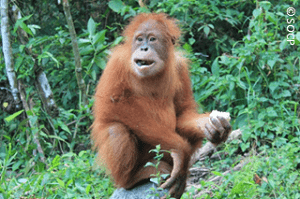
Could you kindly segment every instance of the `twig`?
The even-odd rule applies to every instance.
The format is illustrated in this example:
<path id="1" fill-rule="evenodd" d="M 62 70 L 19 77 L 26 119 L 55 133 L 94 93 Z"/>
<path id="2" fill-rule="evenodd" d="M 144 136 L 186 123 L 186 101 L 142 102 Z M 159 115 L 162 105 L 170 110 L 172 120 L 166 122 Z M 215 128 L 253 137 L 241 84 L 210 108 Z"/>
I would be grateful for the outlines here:
<path id="1" fill-rule="evenodd" d="M 40 158 L 42 162 L 46 164 L 45 157 L 44 153 L 38 138 L 39 137 L 38 132 L 40 131 L 38 131 L 34 134 L 33 135 L 33 140 L 36 145 L 37 145 L 37 149 L 40 154 Z M 23 106 L 26 112 L 30 111 L 30 108 L 26 100 L 26 94 L 23 88 L 23 86 L 21 82 L 21 80 L 19 80 L 19 89 L 21 100 L 23 104 Z M 30 119 L 28 120 L 29 124 L 30 128 L 31 126 L 31 132 L 33 128 L 40 128 L 34 123 L 32 123 Z M 26 113 L 27 116 L 29 119 L 28 115 Z"/>
<path id="2" fill-rule="evenodd" d="M 196 162 L 203 159 L 203 158 L 207 156 L 211 156 L 216 150 L 212 143 L 208 142 L 206 144 L 197 151 L 194 154 L 191 161 L 191 165 L 192 165 Z M 239 139 L 241 137 L 242 133 L 240 129 L 238 129 L 236 130 L 231 132 L 231 133 L 228 138 L 226 142 L 231 142 L 233 140 Z"/>

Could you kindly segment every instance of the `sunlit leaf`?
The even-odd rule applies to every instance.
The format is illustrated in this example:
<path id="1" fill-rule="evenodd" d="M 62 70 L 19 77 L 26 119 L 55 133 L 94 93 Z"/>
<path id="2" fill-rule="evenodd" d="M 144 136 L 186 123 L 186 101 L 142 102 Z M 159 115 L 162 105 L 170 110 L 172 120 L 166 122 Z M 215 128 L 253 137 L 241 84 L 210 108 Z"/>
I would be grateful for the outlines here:
<path id="1" fill-rule="evenodd" d="M 109 8 L 110 8 L 115 12 L 119 13 L 123 10 L 122 9 L 124 6 L 123 2 L 120 0 L 111 0 L 111 2 L 110 0 L 108 4 Z"/>
<path id="2" fill-rule="evenodd" d="M 254 9 L 253 11 L 253 15 L 256 19 L 261 13 L 261 9 Z"/>
<path id="3" fill-rule="evenodd" d="M 61 180 L 58 178 L 56 178 L 56 180 L 61 187 L 64 188 L 65 187 L 65 183 Z"/>
<path id="4" fill-rule="evenodd" d="M 90 36 L 93 36 L 95 33 L 96 28 L 96 24 L 93 19 L 92 16 L 88 21 L 87 28 Z"/>
<path id="5" fill-rule="evenodd" d="M 21 114 L 24 110 L 21 110 L 9 116 L 4 119 L 6 122 L 10 122 L 11 121 Z"/>

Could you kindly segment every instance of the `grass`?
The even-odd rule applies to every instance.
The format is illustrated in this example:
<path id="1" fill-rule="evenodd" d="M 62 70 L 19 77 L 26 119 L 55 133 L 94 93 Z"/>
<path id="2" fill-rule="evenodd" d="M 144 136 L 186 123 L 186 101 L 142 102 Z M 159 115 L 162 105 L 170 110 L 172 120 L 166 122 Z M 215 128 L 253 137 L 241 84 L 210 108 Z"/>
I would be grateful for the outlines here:
<path id="1" fill-rule="evenodd" d="M 0 159 L 1 173 L 1 179 L 0 198 L 70 198 L 108 198 L 113 193 L 114 189 L 112 182 L 110 180 L 100 168 L 94 169 L 94 155 L 90 150 L 80 152 L 78 155 L 71 153 L 66 154 L 52 158 L 48 158 L 47 160 L 50 166 L 47 170 L 42 165 L 38 166 L 31 164 L 33 162 L 28 162 L 27 165 L 20 165 L 20 169 L 14 170 L 17 160 L 15 159 L 16 154 L 9 156 L 7 155 L 4 160 Z"/>
<path id="2" fill-rule="evenodd" d="M 33 160 L 20 164 L 19 158 L 19 152 L 13 151 L 11 145 L 7 145 L 4 152 L 2 147 L 0 163 L 0 170 L 1 174 L 0 183 L 0 198 L 60 198 L 109 198 L 115 189 L 112 182 L 101 168 L 94 166 L 95 154 L 89 150 L 82 151 L 78 154 L 73 153 L 69 153 L 47 159 L 48 168 L 43 164 Z M 225 175 L 221 184 L 208 182 L 203 179 L 198 183 L 202 185 L 198 191 L 208 190 L 208 193 L 200 197 L 205 199 L 214 198 L 248 199 L 257 198 L 266 198 L 286 199 L 291 198 L 300 199 L 300 149 L 297 143 L 289 142 L 279 148 L 263 146 L 258 151 L 254 150 L 248 152 L 248 157 L 251 161 L 239 171 L 232 172 L 231 174 Z M 238 143 L 232 143 L 226 145 L 219 155 L 223 158 L 219 160 L 212 160 L 208 159 L 200 163 L 196 166 L 204 166 L 211 169 L 212 173 L 208 177 L 216 175 L 221 175 L 224 171 L 234 167 L 234 166 L 242 161 L 243 157 L 238 151 Z M 195 188 L 191 189 L 182 196 L 182 198 L 193 198 Z"/>
<path id="3" fill-rule="evenodd" d="M 200 197 L 205 199 L 214 198 L 247 199 L 260 198 L 268 199 L 266 198 L 287 199 L 291 198 L 300 199 L 300 153 L 299 155 L 300 148 L 296 145 L 298 144 L 288 143 L 280 148 L 261 147 L 257 154 L 250 155 L 250 162 L 239 171 L 237 171 L 225 176 L 221 184 L 217 184 L 205 181 L 201 181 L 202 188 L 197 191 L 201 191 L 205 189 L 210 189 L 209 193 Z M 238 163 L 240 158 L 233 153 L 230 157 L 223 157 L 224 159 L 210 163 L 214 172 L 219 175 L 222 173 L 222 169 L 227 168 L 233 168 Z M 208 164 L 206 161 L 202 164 Z M 232 163 L 234 159 L 236 162 Z M 190 193 L 186 195 L 191 195 Z"/>

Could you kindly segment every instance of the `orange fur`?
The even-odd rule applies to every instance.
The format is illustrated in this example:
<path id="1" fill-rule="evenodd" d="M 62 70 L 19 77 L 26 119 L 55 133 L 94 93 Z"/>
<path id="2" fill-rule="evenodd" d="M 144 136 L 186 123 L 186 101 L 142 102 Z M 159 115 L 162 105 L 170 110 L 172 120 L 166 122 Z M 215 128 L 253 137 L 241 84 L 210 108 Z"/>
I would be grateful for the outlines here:
<path id="1" fill-rule="evenodd" d="M 131 21 L 124 31 L 125 43 L 115 48 L 112 54 L 96 89 L 94 109 L 94 121 L 91 135 L 95 148 L 98 152 L 100 161 L 107 167 L 117 185 L 122 187 L 129 188 L 133 187 L 137 182 L 150 177 L 150 175 L 156 172 L 153 168 L 144 168 L 145 163 L 153 160 L 153 154 L 147 153 L 150 149 L 155 148 L 155 145 L 161 144 L 162 149 L 173 151 L 175 155 L 171 156 L 166 152 L 160 167 L 160 171 L 164 173 L 170 173 L 174 165 L 173 158 L 181 164 L 180 168 L 176 168 L 176 172 L 182 172 L 185 177 L 188 171 L 188 165 L 192 154 L 201 144 L 204 137 L 204 133 L 199 126 L 201 121 L 206 122 L 208 118 L 207 114 L 201 115 L 197 113 L 197 107 L 193 97 L 188 69 L 188 60 L 175 50 L 172 40 L 177 40 L 180 35 L 180 30 L 176 24 L 176 20 L 168 18 L 165 14 L 140 14 Z M 134 73 L 130 64 L 132 38 L 140 25 L 150 19 L 154 20 L 161 24 L 160 32 L 170 40 L 165 44 L 168 48 L 168 59 L 164 64 L 164 68 L 163 72 L 153 77 L 145 78 L 138 78 Z"/>

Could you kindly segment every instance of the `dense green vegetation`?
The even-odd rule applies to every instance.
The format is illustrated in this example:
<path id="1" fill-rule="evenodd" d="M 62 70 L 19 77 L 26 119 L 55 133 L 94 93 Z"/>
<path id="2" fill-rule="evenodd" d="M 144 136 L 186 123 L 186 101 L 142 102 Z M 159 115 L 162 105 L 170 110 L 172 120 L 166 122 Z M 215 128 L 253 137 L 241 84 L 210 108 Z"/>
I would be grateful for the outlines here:
<path id="1" fill-rule="evenodd" d="M 103 171 L 94 164 L 95 154 L 91 149 L 89 130 L 92 120 L 93 95 L 97 82 L 106 63 L 110 48 L 122 41 L 120 34 L 130 18 L 141 12 L 164 12 L 179 20 L 183 32 L 181 40 L 182 48 L 191 60 L 191 76 L 195 98 L 199 105 L 200 112 L 215 110 L 231 112 L 233 129 L 242 129 L 242 139 L 224 145 L 221 152 L 221 160 L 206 160 L 197 165 L 208 167 L 213 171 L 210 176 L 219 175 L 226 169 L 234 167 L 247 156 L 249 163 L 239 171 L 224 176 L 222 185 L 203 180 L 198 183 L 202 185 L 199 191 L 207 189 L 212 192 L 202 195 L 203 198 L 300 198 L 300 59 L 300 34 L 299 30 L 300 8 L 298 0 L 261 1 L 239 0 L 200 0 L 160 0 L 146 1 L 147 7 L 140 7 L 136 1 L 86 1 L 74 0 L 70 1 L 72 16 L 77 34 L 85 83 L 89 102 L 87 106 L 82 105 L 76 78 L 71 39 L 62 7 L 54 1 L 46 0 L 41 1 L 30 0 L 18 4 L 23 17 L 17 21 L 11 20 L 11 41 L 17 78 L 22 82 L 30 109 L 26 115 L 23 108 L 15 109 L 6 74 L 4 58 L 1 52 L 0 61 L 0 101 L 1 105 L 0 124 L 0 199 L 5 198 L 108 198 L 114 191 L 113 184 Z M 35 62 L 42 66 L 51 87 L 59 112 L 58 116 L 50 116 L 44 109 L 34 81 L 36 75 Z M 26 44 L 21 42 L 17 29 L 22 29 L 30 36 Z M 36 133 L 45 155 L 45 162 L 41 162 L 41 154 L 37 152 Z M 182 198 L 192 198 L 195 187 L 184 194 Z M 25 50 L 30 48 L 37 56 L 35 61 Z M 297 14 L 288 16 L 288 7 L 294 7 Z M 253 178 L 257 175 L 261 180 L 261 184 L 255 183 Z"/>

